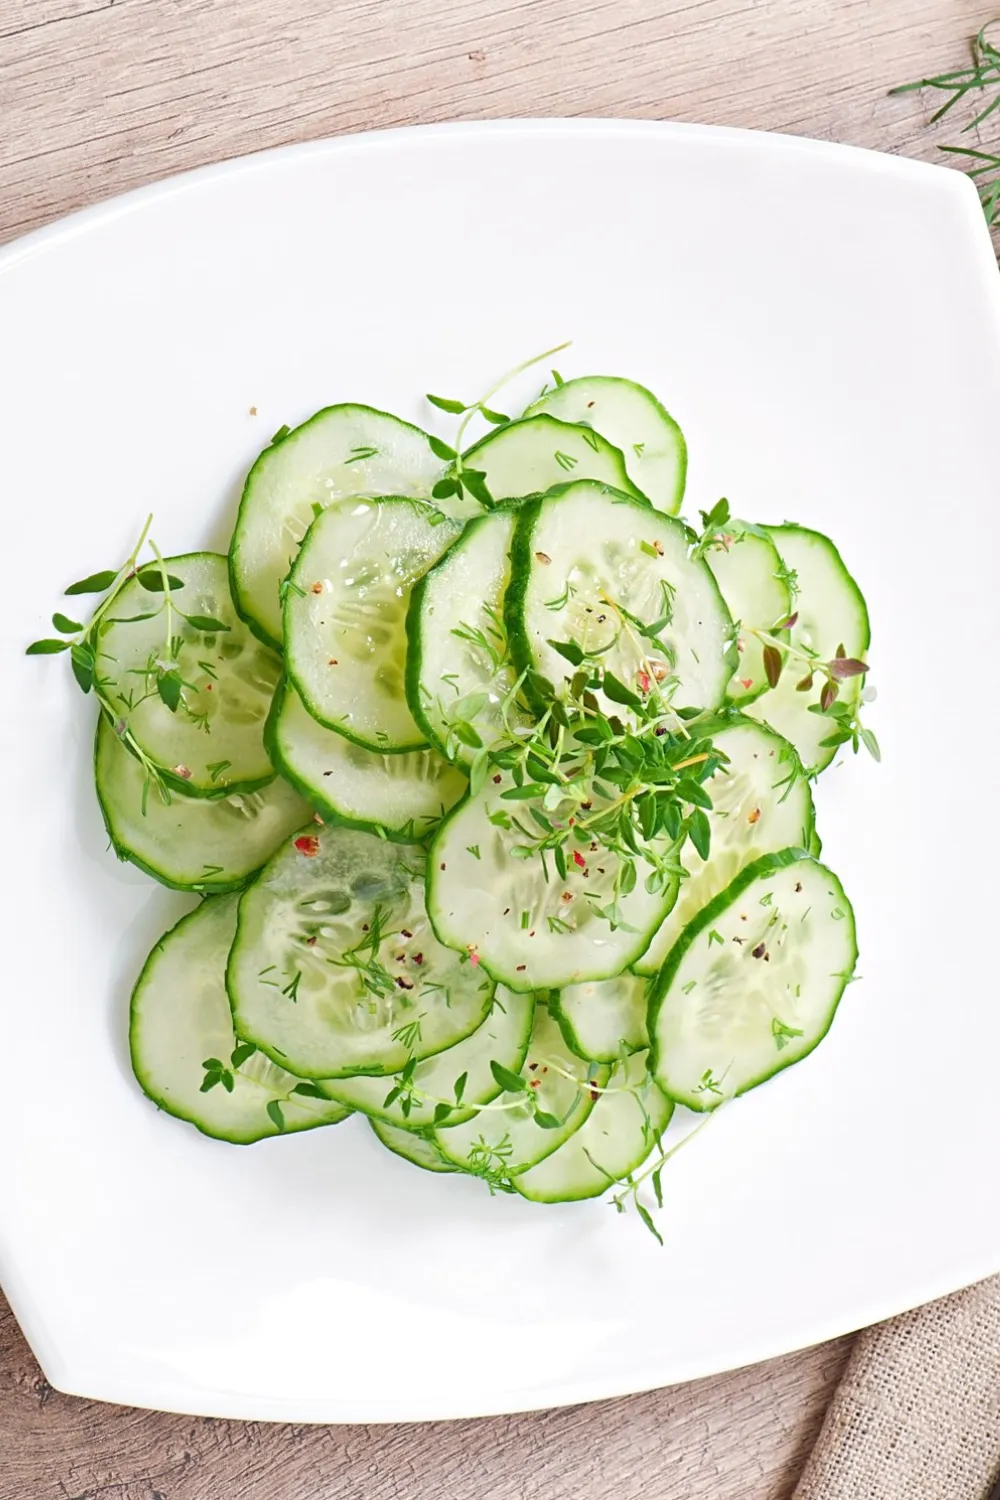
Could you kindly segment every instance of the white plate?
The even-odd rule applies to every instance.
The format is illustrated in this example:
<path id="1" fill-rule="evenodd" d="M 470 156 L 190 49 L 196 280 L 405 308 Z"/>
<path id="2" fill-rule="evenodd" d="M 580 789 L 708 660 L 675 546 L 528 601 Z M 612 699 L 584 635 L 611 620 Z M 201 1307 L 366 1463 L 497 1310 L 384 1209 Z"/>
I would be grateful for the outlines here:
<path id="1" fill-rule="evenodd" d="M 956 174 L 861 152 L 760 135 L 640 123 L 530 122 L 403 131 L 280 151 L 178 179 L 87 212 L 8 248 L 0 257 L 4 861 L 0 1270 L 4 1286 L 51 1383 L 65 1391 L 127 1403 L 253 1419 L 370 1421 L 471 1416 L 623 1394 L 765 1358 L 881 1318 L 1000 1269 L 998 1005 L 995 956 L 1000 801 L 989 787 L 997 727 L 992 680 L 1000 526 L 995 463 L 1000 390 L 1000 285 L 972 187 Z M 125 1048 L 125 999 L 145 949 L 183 905 L 108 855 L 89 781 L 91 714 L 62 663 L 23 658 L 69 580 L 119 561 L 150 508 L 165 551 L 225 540 L 241 475 L 272 430 L 334 400 L 362 399 L 426 422 L 425 390 L 471 397 L 508 365 L 566 337 L 565 372 L 619 371 L 649 383 L 681 420 L 691 449 L 688 513 L 726 492 L 742 514 L 831 529 L 870 599 L 884 766 L 852 761 L 820 785 L 820 829 L 857 908 L 864 981 L 849 988 L 831 1037 L 813 1058 L 730 1108 L 669 1168 L 662 1251 L 637 1223 L 600 1205 L 548 1209 L 483 1193 L 478 1183 L 429 1178 L 384 1154 L 359 1122 L 242 1151 L 212 1143 L 151 1108 L 129 1077 Z"/>

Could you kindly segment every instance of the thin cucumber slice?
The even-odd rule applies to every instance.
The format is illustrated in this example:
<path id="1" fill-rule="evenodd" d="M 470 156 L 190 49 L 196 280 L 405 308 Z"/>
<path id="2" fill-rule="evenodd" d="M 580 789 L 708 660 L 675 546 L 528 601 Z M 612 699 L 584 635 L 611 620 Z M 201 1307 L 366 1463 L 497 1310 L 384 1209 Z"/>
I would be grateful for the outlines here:
<path id="1" fill-rule="evenodd" d="M 512 1179 L 516 1191 L 529 1200 L 542 1203 L 577 1201 L 597 1197 L 623 1182 L 642 1165 L 669 1124 L 674 1107 L 648 1075 L 646 1051 L 640 1051 L 617 1063 L 591 1114 L 559 1149 L 535 1166 Z"/>
<path id="2" fill-rule="evenodd" d="M 512 1179 L 558 1149 L 588 1117 L 600 1095 L 598 1091 L 607 1081 L 610 1070 L 602 1065 L 587 1064 L 570 1052 L 547 1008 L 542 1005 L 536 1007 L 530 1046 L 519 1074 L 524 1086 L 521 1090 L 501 1093 L 490 1108 L 481 1109 L 473 1118 L 459 1125 L 438 1127 L 435 1138 L 446 1156 L 467 1172 L 485 1177 L 494 1186 L 509 1186 Z M 544 1127 L 537 1122 L 537 1112 L 548 1118 Z"/>
<path id="3" fill-rule="evenodd" d="M 526 722 L 528 716 L 510 699 L 517 678 L 507 643 L 502 607 L 510 576 L 510 548 L 516 516 L 511 508 L 500 508 L 470 522 L 457 540 L 412 589 L 407 621 L 408 645 L 406 689 L 412 714 L 428 740 L 450 759 L 468 766 L 481 746 L 495 743 L 508 725 L 512 729 Z"/>
<path id="4" fill-rule="evenodd" d="M 456 1173 L 459 1168 L 443 1154 L 432 1136 L 400 1128 L 385 1121 L 373 1118 L 369 1122 L 375 1135 L 386 1148 L 394 1154 L 425 1170 L 440 1173 Z"/>
<path id="5" fill-rule="evenodd" d="M 337 1123 L 351 1112 L 340 1104 L 294 1092 L 302 1081 L 256 1052 L 243 1058 L 235 1051 L 241 1043 L 234 1030 L 225 983 L 226 961 L 236 928 L 239 897 L 232 895 L 208 898 L 157 942 L 140 973 L 131 1000 L 129 1041 L 133 1071 L 145 1094 L 163 1110 L 198 1127 L 204 1134 L 235 1144 L 248 1144 L 273 1135 Z M 217 1062 L 219 1070 L 206 1069 L 205 1062 Z M 205 1088 L 214 1075 L 218 1081 Z"/>
<path id="6" fill-rule="evenodd" d="M 629 477 L 655 508 L 669 515 L 680 512 L 686 482 L 687 450 L 682 430 L 649 389 L 627 379 L 605 376 L 586 376 L 566 381 L 542 396 L 526 409 L 525 417 L 545 412 L 564 421 L 592 426 L 623 454 Z"/>
<path id="7" fill-rule="evenodd" d="M 711 1110 L 725 1099 L 745 1093 L 810 1053 L 827 1033 L 858 956 L 852 908 L 836 875 L 798 849 L 765 856 L 750 865 L 687 926 L 651 990 L 649 1027 L 652 1043 L 651 1071 L 666 1095 L 696 1111 Z"/>
<path id="8" fill-rule="evenodd" d="M 611 977 L 640 958 L 677 896 L 676 881 L 665 890 L 647 891 L 646 881 L 654 877 L 654 867 L 642 857 L 635 860 L 636 883 L 628 893 L 617 893 L 621 855 L 601 846 L 584 846 L 582 866 L 570 857 L 562 879 L 549 856 L 547 863 L 537 854 L 524 859 L 515 852 L 525 844 L 518 811 L 525 806 L 501 796 L 514 785 L 509 775 L 498 773 L 450 813 L 435 836 L 428 861 L 428 912 L 439 939 L 450 947 L 471 952 L 497 980 L 518 991 L 546 989 Z M 560 825 L 579 812 L 578 802 L 569 799 L 545 805 L 552 823 Z M 613 927 L 602 911 L 617 898 L 624 925 Z M 593 815 L 598 816 L 605 804 L 595 799 Z"/>
<path id="9" fill-rule="evenodd" d="M 549 995 L 549 1008 L 558 1023 L 568 1046 L 580 1057 L 593 1061 L 616 1062 L 624 1055 L 648 1048 L 647 1017 L 647 980 L 635 974 L 625 972 L 611 979 L 566 987 Z"/>
<path id="10" fill-rule="evenodd" d="M 787 524 L 766 528 L 794 579 L 796 592 L 793 606 L 799 616 L 790 634 L 791 645 L 822 660 L 832 659 L 841 646 L 847 657 L 866 660 L 871 638 L 866 602 L 832 541 L 821 533 L 797 525 Z M 747 712 L 785 736 L 795 747 L 808 774 L 816 775 L 830 764 L 838 750 L 822 744 L 838 726 L 827 716 L 807 711 L 818 702 L 823 681 L 817 677 L 811 691 L 798 691 L 797 684 L 808 677 L 808 664 L 798 657 L 788 656 L 777 688 L 766 692 Z M 859 676 L 841 683 L 838 702 L 857 706 L 865 679 Z"/>
<path id="11" fill-rule="evenodd" d="M 247 475 L 230 550 L 230 564 L 233 595 L 240 613 L 262 639 L 279 649 L 282 641 L 282 616 L 279 589 L 318 510 L 347 498 L 393 494 L 428 498 L 446 467 L 433 452 L 429 435 L 405 421 L 367 406 L 349 403 L 327 407 L 264 449 Z"/>
<path id="12" fill-rule="evenodd" d="M 707 787 L 714 806 L 708 814 L 712 834 L 708 862 L 703 861 L 689 840 L 682 855 L 688 878 L 681 881 L 677 900 L 650 945 L 633 967 L 642 975 L 655 974 L 690 921 L 749 864 L 763 855 L 794 846 L 816 854 L 814 843 L 815 816 L 811 790 L 794 749 L 786 740 L 750 719 L 736 716 L 732 727 L 719 732 L 713 741 L 730 759 L 711 779 Z"/>
<path id="13" fill-rule="evenodd" d="M 101 715 L 95 741 L 95 778 L 97 794 L 108 835 L 119 858 L 128 860 L 166 886 L 206 894 L 238 889 L 258 870 L 291 832 L 302 825 L 309 816 L 309 807 L 289 784 L 276 777 L 258 791 L 226 794 L 214 799 L 189 797 L 174 789 L 150 786 L 140 762 L 123 746 L 105 715 Z"/>
<path id="14" fill-rule="evenodd" d="M 456 1044 L 482 1024 L 492 1005 L 494 986 L 480 968 L 437 942 L 427 919 L 424 898 L 425 851 L 354 830 L 313 826 L 283 846 L 244 893 L 226 979 L 239 1035 L 300 1076 L 319 1079 L 400 1071 L 411 1058 L 423 1059 Z"/>
<path id="15" fill-rule="evenodd" d="M 773 542 L 766 534 L 746 531 L 738 522 L 732 525 L 732 535 L 708 550 L 706 558 L 737 627 L 736 645 L 739 663 L 728 686 L 728 700 L 741 707 L 747 705 L 769 688 L 763 661 L 763 643 L 750 630 L 772 631 L 791 616 L 793 604 L 784 564 Z"/>
<path id="16" fill-rule="evenodd" d="M 404 697 L 407 607 L 412 584 L 433 564 L 461 529 L 431 505 L 402 498 L 350 501 L 322 512 L 310 529 L 292 571 L 284 605 L 287 674 L 311 715 L 321 724 L 370 749 L 387 753 L 423 748 L 428 742 L 415 722 Z"/>
<path id="17" fill-rule="evenodd" d="M 267 783 L 274 773 L 263 743 L 264 724 L 280 671 L 280 660 L 254 637 L 237 615 L 230 597 L 226 559 L 216 553 L 200 552 L 165 559 L 166 572 L 184 585 L 170 590 L 145 588 L 138 574 L 120 591 L 113 613 L 100 627 L 100 663 L 106 694 L 146 756 L 167 771 L 189 794 L 214 796 L 223 790 L 248 791 Z M 145 567 L 141 577 L 159 579 L 159 568 Z M 226 629 L 202 628 L 214 622 Z"/>
<path id="18" fill-rule="evenodd" d="M 444 814 L 467 790 L 468 780 L 434 751 L 419 750 L 408 754 L 378 754 L 318 724 L 307 712 L 294 688 L 283 682 L 276 693 L 264 738 L 275 767 L 327 820 L 384 834 L 405 842 L 421 842 L 435 829 Z"/>
<path id="19" fill-rule="evenodd" d="M 464 467 L 483 472 L 488 491 L 495 502 L 542 493 L 571 479 L 592 479 L 639 498 L 644 498 L 630 480 L 622 453 L 592 428 L 564 422 L 546 413 L 514 421 L 496 429 L 467 450 L 463 457 Z"/>
<path id="20" fill-rule="evenodd" d="M 348 1078 L 324 1081 L 320 1086 L 329 1097 L 372 1116 L 387 1120 L 401 1128 L 419 1131 L 433 1126 L 438 1104 L 450 1104 L 459 1092 L 461 1104 L 447 1118 L 454 1125 L 475 1114 L 475 1107 L 495 1099 L 501 1091 L 490 1066 L 494 1061 L 516 1074 L 524 1063 L 532 1028 L 535 997 L 498 989 L 489 1015 L 479 1028 L 463 1041 L 415 1065 L 410 1076 Z"/>
<path id="21" fill-rule="evenodd" d="M 596 483 L 581 480 L 522 506 L 512 546 L 512 583 L 507 593 L 506 620 L 516 667 L 533 668 L 557 684 L 569 673 L 566 659 L 551 642 L 572 643 L 635 692 L 648 692 L 654 686 L 673 707 L 712 710 L 721 703 L 736 662 L 732 620 L 707 563 L 689 557 L 691 534 L 683 523 Z M 598 694 L 608 712 L 621 714 L 621 706 Z M 655 631 L 649 639 L 638 634 L 634 620 Z"/>

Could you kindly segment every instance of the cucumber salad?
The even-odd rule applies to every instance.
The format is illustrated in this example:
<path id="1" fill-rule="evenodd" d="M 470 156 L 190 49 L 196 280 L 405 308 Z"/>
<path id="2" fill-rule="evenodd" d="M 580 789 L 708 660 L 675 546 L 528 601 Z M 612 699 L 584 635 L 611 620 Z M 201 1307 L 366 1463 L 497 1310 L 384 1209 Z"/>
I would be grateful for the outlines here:
<path id="1" fill-rule="evenodd" d="M 650 390 L 617 376 L 564 379 L 556 372 L 520 416 L 481 400 L 426 399 L 453 421 L 449 442 L 365 404 L 339 403 L 274 436 L 248 473 L 228 552 L 162 556 L 146 526 L 128 559 L 65 590 L 97 601 L 88 621 L 55 613 L 54 636 L 31 643 L 29 655 L 65 654 L 78 686 L 99 705 L 94 754 L 95 787 L 113 851 L 165 885 L 201 898 L 148 954 L 130 1008 L 130 1055 L 139 1086 L 159 1108 L 221 1141 L 243 1144 L 362 1116 L 387 1150 L 428 1171 L 476 1176 L 490 1189 L 545 1203 L 600 1197 L 636 1210 L 653 1234 L 663 1168 L 696 1120 L 804 1058 L 824 1038 L 857 962 L 853 909 L 836 875 L 821 861 L 811 788 L 840 752 L 879 747 L 862 721 L 870 628 L 864 600 L 832 540 L 804 526 L 742 520 L 720 499 L 693 525 L 680 518 L 688 461 L 682 430 Z"/>

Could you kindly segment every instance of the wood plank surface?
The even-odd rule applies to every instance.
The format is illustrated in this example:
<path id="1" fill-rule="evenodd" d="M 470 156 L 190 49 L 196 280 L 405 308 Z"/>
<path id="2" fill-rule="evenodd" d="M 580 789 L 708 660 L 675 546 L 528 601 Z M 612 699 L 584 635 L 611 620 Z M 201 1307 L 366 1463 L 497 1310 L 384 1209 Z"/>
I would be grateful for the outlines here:
<path id="1" fill-rule="evenodd" d="M 964 62 L 965 41 L 989 15 L 989 0 L 0 0 L 0 242 L 80 206 L 177 171 L 257 149 L 347 131 L 429 121 L 528 115 L 668 117 L 787 131 L 929 157 L 953 131 L 925 129 L 926 102 L 914 95 L 889 100 L 890 85 Z M 413 1427 L 306 1428 L 165 1416 L 83 1402 L 54 1393 L 44 1380 L 7 1308 L 0 1298 L 0 1500 L 443 1500 L 788 1500 L 847 1353 L 849 1339 L 755 1368 L 637 1398 L 539 1415 Z"/>

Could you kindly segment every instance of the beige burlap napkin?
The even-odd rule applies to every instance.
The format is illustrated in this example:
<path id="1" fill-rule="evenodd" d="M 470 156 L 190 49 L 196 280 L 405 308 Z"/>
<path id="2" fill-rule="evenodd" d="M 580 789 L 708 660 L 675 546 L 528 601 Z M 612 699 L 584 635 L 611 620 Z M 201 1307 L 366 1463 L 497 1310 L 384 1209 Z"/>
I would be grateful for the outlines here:
<path id="1" fill-rule="evenodd" d="M 793 1500 L 985 1500 L 1000 1471 L 1000 1279 L 996 1277 L 860 1334 Z"/>

